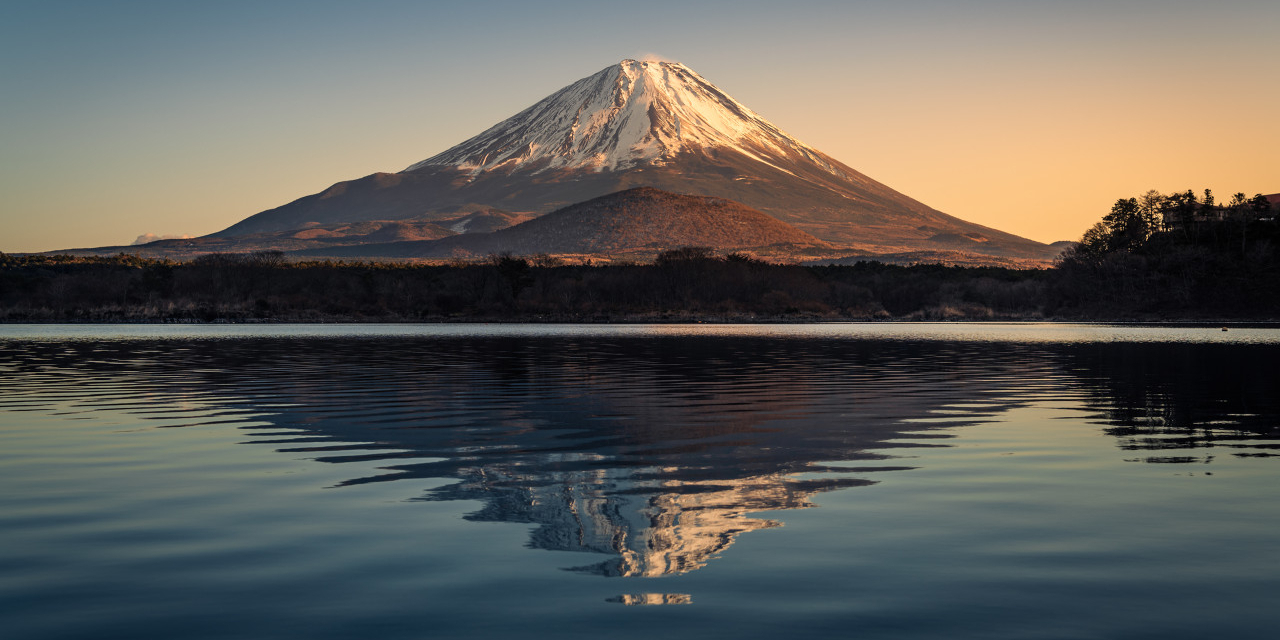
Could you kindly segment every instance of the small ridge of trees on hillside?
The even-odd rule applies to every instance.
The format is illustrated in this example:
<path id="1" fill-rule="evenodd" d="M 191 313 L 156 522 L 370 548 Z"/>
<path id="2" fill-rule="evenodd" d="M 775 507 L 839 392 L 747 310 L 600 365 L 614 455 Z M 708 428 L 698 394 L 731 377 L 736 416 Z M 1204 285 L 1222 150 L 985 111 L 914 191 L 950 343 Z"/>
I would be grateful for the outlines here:
<path id="1" fill-rule="evenodd" d="M 1206 189 L 1201 196 L 1191 190 L 1166 195 L 1152 190 L 1141 196 L 1117 200 L 1108 214 L 1084 234 L 1079 244 L 1065 252 L 1055 269 L 1057 306 L 1067 313 L 1090 315 L 1184 315 L 1191 310 L 1205 316 L 1265 315 L 1271 317 L 1280 312 L 1280 227 L 1275 206 L 1263 195 L 1234 194 L 1226 203 L 1218 203 L 1212 192 Z"/>

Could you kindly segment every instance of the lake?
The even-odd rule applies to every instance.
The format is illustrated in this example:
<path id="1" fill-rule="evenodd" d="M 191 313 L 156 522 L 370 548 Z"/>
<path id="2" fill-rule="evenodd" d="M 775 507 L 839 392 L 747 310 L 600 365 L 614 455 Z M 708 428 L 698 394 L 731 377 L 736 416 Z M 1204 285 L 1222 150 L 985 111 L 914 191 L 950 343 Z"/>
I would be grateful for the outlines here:
<path id="1" fill-rule="evenodd" d="M 0 624 L 5 638 L 774 638 L 1272 638 L 1280 617 L 1280 328 L 1034 324 L 869 324 L 791 325 L 0 325 Z"/>

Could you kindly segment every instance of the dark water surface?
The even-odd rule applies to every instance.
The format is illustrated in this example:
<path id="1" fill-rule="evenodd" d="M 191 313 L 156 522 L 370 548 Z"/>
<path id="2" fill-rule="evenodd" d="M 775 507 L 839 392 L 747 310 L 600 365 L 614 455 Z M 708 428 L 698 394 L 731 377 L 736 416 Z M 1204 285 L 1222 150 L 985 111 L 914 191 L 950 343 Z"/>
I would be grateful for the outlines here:
<path id="1" fill-rule="evenodd" d="M 1280 330 L 1046 325 L 852 325 L 762 326 L 0 326 L 0 635 L 6 638 L 850 637 L 861 638 L 1273 638 L 1280 620 Z"/>

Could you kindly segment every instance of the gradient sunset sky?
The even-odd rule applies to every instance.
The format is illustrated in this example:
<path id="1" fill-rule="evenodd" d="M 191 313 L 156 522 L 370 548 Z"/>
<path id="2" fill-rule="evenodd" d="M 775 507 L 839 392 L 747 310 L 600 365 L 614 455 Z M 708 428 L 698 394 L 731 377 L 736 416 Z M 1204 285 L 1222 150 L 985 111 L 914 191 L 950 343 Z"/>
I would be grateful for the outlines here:
<path id="1" fill-rule="evenodd" d="M 952 215 L 1042 241 L 1076 239 L 1118 199 L 1146 192 L 1212 188 L 1218 197 L 1280 191 L 1280 1 L 1110 0 L 790 2 L 274 2 L 0 1 L 0 251 L 17 252 L 131 243 L 139 234 L 204 235 L 342 180 L 404 168 L 473 136 L 562 87 L 625 58 L 658 57 L 684 63 L 783 130 L 897 190 Z"/>

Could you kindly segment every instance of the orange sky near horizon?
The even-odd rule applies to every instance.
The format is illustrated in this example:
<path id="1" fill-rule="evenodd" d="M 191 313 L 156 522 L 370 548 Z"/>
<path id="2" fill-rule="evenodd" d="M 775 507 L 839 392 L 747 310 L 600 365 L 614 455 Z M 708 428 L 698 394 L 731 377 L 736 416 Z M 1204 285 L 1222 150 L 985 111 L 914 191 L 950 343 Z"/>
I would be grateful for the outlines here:
<path id="1" fill-rule="evenodd" d="M 146 2 L 0 7 L 0 83 L 7 88 L 0 125 L 0 251 L 19 252 L 131 243 L 139 235 L 202 235 L 345 180 L 380 171 L 397 171 L 471 137 L 562 87 L 624 58 L 652 54 L 681 61 L 789 133 L 883 183 L 948 214 L 1042 241 L 1076 239 L 1118 199 L 1156 190 L 1213 189 L 1217 196 L 1280 192 L 1275 149 L 1280 148 L 1280 56 L 1274 47 L 1280 4 L 1231 0 L 1208 6 L 1175 0 L 1049 2 L 980 0 L 971 2 L 648 3 L 645 14 L 593 3 L 480 3 L 442 8 L 418 3 L 279 3 L 182 7 Z"/>

